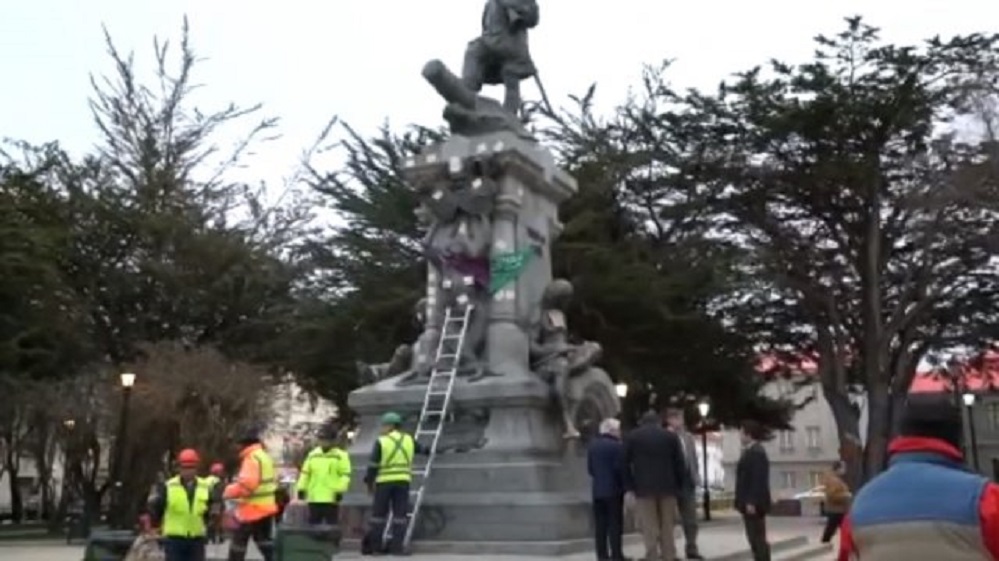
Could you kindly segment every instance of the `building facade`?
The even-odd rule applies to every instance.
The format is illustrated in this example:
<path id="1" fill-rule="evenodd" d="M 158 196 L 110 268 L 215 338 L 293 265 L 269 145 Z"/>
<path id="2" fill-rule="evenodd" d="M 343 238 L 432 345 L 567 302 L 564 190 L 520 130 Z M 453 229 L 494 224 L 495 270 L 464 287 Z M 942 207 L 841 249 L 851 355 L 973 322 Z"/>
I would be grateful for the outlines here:
<path id="1" fill-rule="evenodd" d="M 823 397 L 818 383 L 804 383 L 800 381 L 777 380 L 767 384 L 762 391 L 770 397 L 791 399 L 794 403 L 806 403 L 795 412 L 791 422 L 793 430 L 776 432 L 772 440 L 764 443 L 770 462 L 770 481 L 772 493 L 775 500 L 789 497 L 817 486 L 822 473 L 830 468 L 839 458 L 840 445 L 836 426 L 831 409 Z M 742 447 L 738 430 L 732 429 L 722 432 L 722 464 L 724 468 L 725 490 L 733 491 L 735 484 L 735 469 Z M 866 405 L 863 399 L 858 399 L 856 403 L 860 410 L 861 441 L 866 441 Z"/>
<path id="2" fill-rule="evenodd" d="M 999 481 L 999 394 L 992 391 L 980 391 L 975 393 L 976 398 L 974 403 L 969 407 L 965 407 L 965 435 L 966 463 L 984 475 Z M 976 454 L 972 452 L 972 445 L 977 455 L 977 466 L 973 465 Z"/>
<path id="3" fill-rule="evenodd" d="M 312 441 L 317 430 L 325 421 L 337 417 L 337 408 L 331 402 L 312 396 L 290 378 L 273 388 L 270 398 L 271 408 L 271 421 L 264 439 L 264 445 L 280 465 L 295 465 L 303 454 L 302 448 Z"/>

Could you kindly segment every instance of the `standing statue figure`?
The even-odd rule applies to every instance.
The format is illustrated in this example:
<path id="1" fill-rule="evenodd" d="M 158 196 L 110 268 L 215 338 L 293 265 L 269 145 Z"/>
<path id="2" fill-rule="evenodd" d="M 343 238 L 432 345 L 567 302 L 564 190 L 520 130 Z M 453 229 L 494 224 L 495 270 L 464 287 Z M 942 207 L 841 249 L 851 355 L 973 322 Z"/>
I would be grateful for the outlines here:
<path id="1" fill-rule="evenodd" d="M 599 358 L 602 352 L 600 345 L 592 342 L 585 342 L 579 345 L 570 344 L 565 312 L 572 298 L 573 288 L 571 283 L 564 279 L 555 279 L 545 288 L 541 303 L 541 316 L 530 349 L 533 370 L 550 384 L 560 407 L 565 428 L 564 437 L 568 439 L 578 438 L 580 434 L 574 422 L 575 404 L 569 384 L 570 377 L 583 372 L 592 366 Z"/>
<path id="2" fill-rule="evenodd" d="M 535 75 L 536 69 L 530 54 L 528 43 L 528 31 L 539 24 L 539 8 L 536 0 L 487 0 L 482 19 L 482 34 L 469 43 L 465 52 L 462 74 L 464 85 L 476 93 L 480 92 L 484 84 L 495 85 L 501 84 L 505 87 L 504 109 L 514 115 L 518 115 L 521 107 L 520 82 Z"/>

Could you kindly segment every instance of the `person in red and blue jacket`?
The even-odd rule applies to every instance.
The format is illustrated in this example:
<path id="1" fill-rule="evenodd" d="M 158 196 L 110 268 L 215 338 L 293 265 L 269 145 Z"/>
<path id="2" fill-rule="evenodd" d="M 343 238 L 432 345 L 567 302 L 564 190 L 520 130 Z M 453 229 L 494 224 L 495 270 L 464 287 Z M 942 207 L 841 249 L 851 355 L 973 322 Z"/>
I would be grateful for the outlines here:
<path id="1" fill-rule="evenodd" d="M 960 449 L 963 433 L 961 409 L 947 394 L 911 394 L 903 414 L 900 436 L 889 444 L 889 468 L 867 483 L 859 492 L 848 515 L 843 522 L 838 561 L 922 561 L 999 561 L 999 486 L 965 467 Z"/>

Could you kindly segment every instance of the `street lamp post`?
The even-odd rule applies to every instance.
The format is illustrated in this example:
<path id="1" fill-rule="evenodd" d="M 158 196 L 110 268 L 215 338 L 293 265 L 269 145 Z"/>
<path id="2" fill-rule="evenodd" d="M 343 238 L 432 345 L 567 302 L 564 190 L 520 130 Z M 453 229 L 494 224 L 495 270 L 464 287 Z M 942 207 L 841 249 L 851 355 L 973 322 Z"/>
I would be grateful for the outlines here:
<path id="1" fill-rule="evenodd" d="M 122 389 L 122 401 L 119 415 L 118 432 L 115 444 L 115 456 L 112 477 L 115 508 L 111 514 L 115 521 L 120 521 L 123 514 L 124 506 L 123 486 L 121 481 L 124 457 L 124 447 L 127 430 L 128 407 L 132 390 L 137 375 L 133 373 L 122 373 L 119 378 Z"/>
<path id="2" fill-rule="evenodd" d="M 702 427 L 701 433 L 702 439 L 702 469 L 703 475 L 702 480 L 704 518 L 706 522 L 711 520 L 710 497 L 708 477 L 707 431 L 707 421 L 710 410 L 710 405 L 707 401 L 703 401 L 698 404 L 698 410 L 700 414 Z"/>
<path id="3" fill-rule="evenodd" d="M 619 419 L 623 426 L 630 426 L 630 412 L 626 406 L 626 398 L 629 392 L 629 385 L 624 382 L 615 384 L 614 388 L 616 396 L 619 398 L 620 409 L 619 414 Z"/>
<path id="4" fill-rule="evenodd" d="M 977 397 L 972 392 L 966 392 L 962 394 L 962 398 L 967 414 L 969 429 L 971 455 L 972 457 L 972 464 L 976 472 L 980 471 L 976 433 L 976 427 L 973 412 L 973 407 Z"/>

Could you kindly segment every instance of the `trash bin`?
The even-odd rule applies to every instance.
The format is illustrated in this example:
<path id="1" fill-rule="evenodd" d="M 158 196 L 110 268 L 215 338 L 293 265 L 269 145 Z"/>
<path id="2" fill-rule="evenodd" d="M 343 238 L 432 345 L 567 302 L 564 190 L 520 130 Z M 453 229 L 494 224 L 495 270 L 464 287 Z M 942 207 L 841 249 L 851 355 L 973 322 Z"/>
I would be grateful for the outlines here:
<path id="1" fill-rule="evenodd" d="M 136 533 L 130 530 L 112 530 L 110 531 L 92 532 L 86 544 L 83 561 L 120 561 L 124 560 L 136 538 Z"/>
<path id="2" fill-rule="evenodd" d="M 328 561 L 333 558 L 337 551 L 340 538 L 340 530 L 338 526 L 324 525 L 302 526 L 282 523 L 278 528 L 275 540 L 276 561 Z"/>

